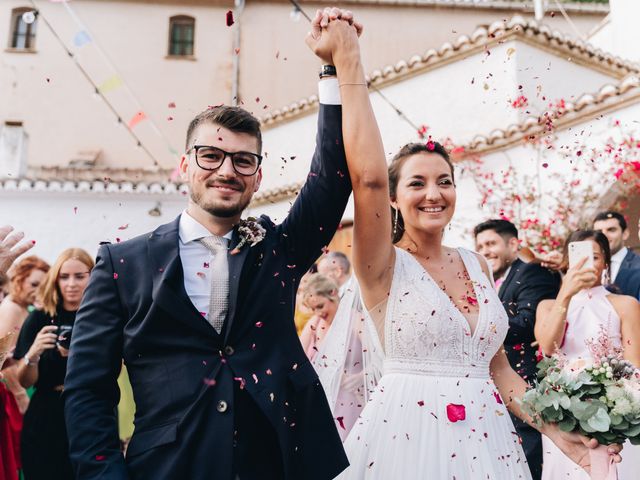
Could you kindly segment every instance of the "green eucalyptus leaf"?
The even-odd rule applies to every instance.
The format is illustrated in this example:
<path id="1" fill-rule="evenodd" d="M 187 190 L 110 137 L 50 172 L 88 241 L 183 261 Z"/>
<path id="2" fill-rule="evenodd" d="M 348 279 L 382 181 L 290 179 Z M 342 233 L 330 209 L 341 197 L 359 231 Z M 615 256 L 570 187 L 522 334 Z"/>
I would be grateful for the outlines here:
<path id="1" fill-rule="evenodd" d="M 610 427 L 611 423 L 609 416 L 607 412 L 604 408 L 598 408 L 595 415 L 591 416 L 587 421 L 588 425 L 596 431 L 601 432 L 608 432 Z"/>

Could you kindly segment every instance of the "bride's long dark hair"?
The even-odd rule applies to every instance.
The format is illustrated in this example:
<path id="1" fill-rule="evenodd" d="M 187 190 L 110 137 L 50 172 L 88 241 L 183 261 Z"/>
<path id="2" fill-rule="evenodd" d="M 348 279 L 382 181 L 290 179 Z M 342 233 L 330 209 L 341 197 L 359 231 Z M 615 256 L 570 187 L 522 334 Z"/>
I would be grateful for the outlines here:
<path id="1" fill-rule="evenodd" d="M 411 143 L 407 144 L 400 149 L 392 159 L 388 169 L 390 197 L 392 200 L 396 200 L 397 188 L 401 169 L 408 157 L 419 153 L 434 153 L 440 155 L 446 162 L 450 166 L 452 178 L 455 184 L 454 167 L 447 151 L 440 143 L 434 141 L 430 141 L 426 143 Z M 404 235 L 404 222 L 401 212 L 393 207 L 391 207 L 392 223 L 392 241 L 395 245 Z"/>

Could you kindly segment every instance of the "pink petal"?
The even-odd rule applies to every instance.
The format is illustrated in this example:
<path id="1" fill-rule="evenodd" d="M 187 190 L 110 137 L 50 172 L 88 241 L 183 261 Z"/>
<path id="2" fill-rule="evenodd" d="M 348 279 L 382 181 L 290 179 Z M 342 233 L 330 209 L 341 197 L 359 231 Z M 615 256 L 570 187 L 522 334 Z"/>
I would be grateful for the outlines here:
<path id="1" fill-rule="evenodd" d="M 464 405 L 454 404 L 449 403 L 446 407 L 447 415 L 449 421 L 453 422 L 462 421 L 466 419 L 466 411 Z"/>

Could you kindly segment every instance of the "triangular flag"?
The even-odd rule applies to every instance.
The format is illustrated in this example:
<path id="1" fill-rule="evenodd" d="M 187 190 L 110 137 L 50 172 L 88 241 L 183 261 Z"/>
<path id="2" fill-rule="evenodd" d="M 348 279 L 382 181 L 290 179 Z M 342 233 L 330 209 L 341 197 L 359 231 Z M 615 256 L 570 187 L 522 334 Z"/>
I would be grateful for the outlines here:
<path id="1" fill-rule="evenodd" d="M 147 118 L 145 113 L 143 111 L 139 111 L 129 120 L 128 125 L 130 129 L 134 128 L 139 123 Z"/>
<path id="2" fill-rule="evenodd" d="M 73 42 L 75 46 L 80 47 L 91 42 L 92 40 L 90 36 L 85 30 L 80 30 L 74 37 Z"/>
<path id="3" fill-rule="evenodd" d="M 114 75 L 101 84 L 98 88 L 100 92 L 104 94 L 116 89 L 122 85 L 122 79 L 118 75 Z"/>

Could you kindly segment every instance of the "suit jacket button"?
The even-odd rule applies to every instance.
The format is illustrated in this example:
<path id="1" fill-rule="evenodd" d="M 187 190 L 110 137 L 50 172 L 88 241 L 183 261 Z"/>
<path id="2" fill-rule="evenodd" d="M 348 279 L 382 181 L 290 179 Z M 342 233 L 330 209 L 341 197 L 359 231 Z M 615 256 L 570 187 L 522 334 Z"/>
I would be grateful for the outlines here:
<path id="1" fill-rule="evenodd" d="M 227 411 L 228 406 L 226 401 L 222 400 L 220 400 L 217 405 L 216 408 L 219 413 L 223 413 Z"/>
<path id="2" fill-rule="evenodd" d="M 232 346 L 229 345 L 224 348 L 225 355 L 230 356 L 234 354 L 234 350 Z"/>

